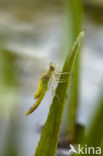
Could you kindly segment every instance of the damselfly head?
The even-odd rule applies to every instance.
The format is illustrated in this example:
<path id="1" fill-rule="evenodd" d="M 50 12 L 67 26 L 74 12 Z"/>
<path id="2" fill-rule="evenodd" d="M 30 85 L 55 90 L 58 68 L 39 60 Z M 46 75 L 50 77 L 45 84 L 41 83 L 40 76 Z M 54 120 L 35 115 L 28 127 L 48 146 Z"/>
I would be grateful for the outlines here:
<path id="1" fill-rule="evenodd" d="M 50 68 L 53 72 L 56 68 L 56 64 L 54 62 L 50 62 L 49 64 L 50 66 Z"/>

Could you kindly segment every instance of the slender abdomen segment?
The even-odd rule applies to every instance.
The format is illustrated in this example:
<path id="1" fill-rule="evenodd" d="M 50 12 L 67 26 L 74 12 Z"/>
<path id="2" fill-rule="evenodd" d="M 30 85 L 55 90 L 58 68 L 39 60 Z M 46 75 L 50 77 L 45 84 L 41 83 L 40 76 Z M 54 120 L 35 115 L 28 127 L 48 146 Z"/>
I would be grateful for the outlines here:
<path id="1" fill-rule="evenodd" d="M 27 116 L 30 114 L 38 107 L 42 100 L 46 92 L 42 90 L 42 91 L 39 97 L 34 104 L 25 114 Z"/>
<path id="2" fill-rule="evenodd" d="M 42 90 L 43 84 L 42 80 L 40 80 L 37 91 L 35 92 L 34 99 L 38 98 L 40 95 Z"/>
<path id="3" fill-rule="evenodd" d="M 34 104 L 25 114 L 27 116 L 33 112 L 39 105 L 43 99 L 45 94 L 48 89 L 48 83 L 52 73 L 53 72 L 49 69 L 47 72 L 43 73 L 41 77 L 40 78 L 40 82 L 37 90 L 34 96 L 34 100 L 35 99 L 37 98 L 36 102 Z"/>

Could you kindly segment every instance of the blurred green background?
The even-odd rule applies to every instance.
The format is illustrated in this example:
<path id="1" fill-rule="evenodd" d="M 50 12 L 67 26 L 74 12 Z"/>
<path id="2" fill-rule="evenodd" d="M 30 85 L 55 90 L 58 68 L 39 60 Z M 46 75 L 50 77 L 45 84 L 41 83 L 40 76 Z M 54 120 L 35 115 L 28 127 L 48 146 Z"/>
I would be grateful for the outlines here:
<path id="1" fill-rule="evenodd" d="M 79 74 L 78 82 L 79 80 L 78 103 L 79 103 L 78 112 L 76 119 L 79 123 L 86 126 L 88 131 L 88 129 L 91 116 L 97 106 L 100 91 L 102 95 L 103 69 L 103 0 L 82 0 L 84 1 L 70 0 L 24 0 L 0 0 L 0 156 L 31 156 L 33 155 L 39 140 L 42 127 L 44 125 L 52 99 L 51 92 L 48 92 L 39 108 L 29 117 L 25 117 L 25 111 L 34 103 L 33 96 L 38 84 L 41 73 L 47 68 L 50 61 L 54 61 L 61 68 L 67 52 L 70 48 L 73 41 L 80 31 L 80 30 L 86 29 L 86 34 L 83 46 L 79 58 Z M 66 117 L 64 112 L 63 125 L 62 123 L 61 136 L 68 131 L 67 120 L 65 123 Z M 101 118 L 100 124 L 103 124 L 103 118 Z M 72 79 L 76 78 L 75 73 Z M 71 90 L 75 89 L 72 85 Z M 56 154 L 60 156 L 60 152 Z"/>

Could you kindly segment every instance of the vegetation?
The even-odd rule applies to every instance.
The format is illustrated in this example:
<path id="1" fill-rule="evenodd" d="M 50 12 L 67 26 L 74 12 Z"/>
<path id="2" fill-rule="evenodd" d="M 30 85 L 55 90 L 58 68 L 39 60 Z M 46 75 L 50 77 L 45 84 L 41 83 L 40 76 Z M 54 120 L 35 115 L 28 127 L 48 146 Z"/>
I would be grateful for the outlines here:
<path id="1" fill-rule="evenodd" d="M 58 142 L 59 136 L 61 125 L 63 113 L 64 108 L 66 100 L 67 92 L 68 86 L 69 88 L 70 76 L 72 75 L 68 74 L 64 74 L 66 75 L 61 75 L 60 78 L 61 79 L 65 80 L 65 83 L 59 83 L 57 87 L 53 101 L 51 105 L 47 120 L 44 126 L 41 136 L 40 141 L 37 148 L 35 155 L 35 156 L 39 156 L 42 152 L 42 156 L 54 156 L 56 151 L 56 149 Z M 84 32 L 81 32 L 78 38 L 71 49 L 65 61 L 62 72 L 64 73 L 65 72 L 71 73 L 73 64 L 74 64 L 75 59 L 80 45 L 82 39 L 84 35 Z M 60 101 L 59 103 L 57 96 L 59 97 Z"/>

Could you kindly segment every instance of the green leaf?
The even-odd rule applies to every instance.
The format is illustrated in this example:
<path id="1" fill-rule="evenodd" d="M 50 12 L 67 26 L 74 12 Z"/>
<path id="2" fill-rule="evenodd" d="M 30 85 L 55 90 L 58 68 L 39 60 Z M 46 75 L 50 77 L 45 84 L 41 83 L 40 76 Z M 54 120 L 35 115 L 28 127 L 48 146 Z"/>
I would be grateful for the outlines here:
<path id="1" fill-rule="evenodd" d="M 100 146 L 103 140 L 103 91 L 100 93 L 102 94 L 99 99 L 98 105 L 97 106 L 99 107 L 97 107 L 95 112 L 94 113 L 93 118 L 89 127 L 89 129 L 86 137 L 86 141 L 87 145 L 94 147 Z"/>
<path id="2" fill-rule="evenodd" d="M 84 146 L 87 145 L 87 147 L 94 147 L 95 150 L 95 152 L 97 147 L 101 147 L 101 152 L 103 152 L 102 147 L 103 149 L 103 89 L 101 92 L 101 97 L 100 95 L 96 110 L 94 111 L 91 121 L 87 134 L 88 135 L 86 135 L 84 140 L 82 140 L 82 144 L 81 147 L 86 147 Z M 87 156 L 91 155 L 90 156 L 94 155 L 91 149 L 91 153 L 90 154 L 86 154 L 85 149 L 86 148 L 84 148 L 84 152 L 83 156 Z M 82 154 L 75 154 L 72 156 L 82 156 Z M 98 154 L 98 156 L 100 156 L 103 154 Z M 95 155 L 97 155 L 96 153 Z"/>
<path id="3" fill-rule="evenodd" d="M 35 156 L 55 156 L 57 146 L 58 142 L 59 136 L 61 125 L 63 113 L 64 108 L 66 100 L 66 96 L 69 85 L 70 79 L 70 74 L 62 74 L 60 77 L 60 79 L 64 79 L 66 81 L 63 83 L 59 83 L 56 89 L 55 95 L 53 99 L 53 101 L 51 105 L 47 120 L 44 126 L 39 143 L 35 153 Z M 72 67 L 74 63 L 78 49 L 80 45 L 82 39 L 84 35 L 84 32 L 81 32 L 79 36 L 71 49 L 66 59 L 62 72 L 66 72 L 71 73 Z"/>
<path id="4" fill-rule="evenodd" d="M 73 142 L 77 139 L 75 133 L 77 133 L 76 124 L 77 126 L 76 120 L 78 107 L 79 101 L 79 85 L 80 69 L 80 65 L 81 61 L 80 56 L 81 56 L 81 52 L 79 51 L 78 55 L 75 61 L 75 63 L 73 67 L 74 68 L 72 72 L 74 77 L 71 81 L 71 85 L 73 89 L 69 90 L 68 93 L 72 98 L 68 98 L 67 101 L 66 116 L 65 122 L 64 133 L 70 135 L 70 139 L 69 141 Z M 64 49 L 66 49 L 71 46 L 76 38 L 80 32 L 82 24 L 83 7 L 82 2 L 81 0 L 65 0 L 65 15 L 66 19 L 65 26 L 65 37 L 64 41 L 65 41 L 64 45 Z M 68 42 L 69 40 L 69 44 L 68 46 Z"/>

